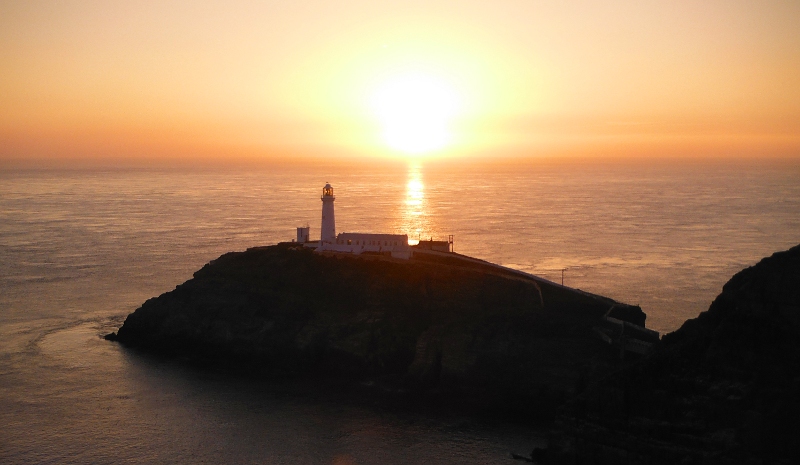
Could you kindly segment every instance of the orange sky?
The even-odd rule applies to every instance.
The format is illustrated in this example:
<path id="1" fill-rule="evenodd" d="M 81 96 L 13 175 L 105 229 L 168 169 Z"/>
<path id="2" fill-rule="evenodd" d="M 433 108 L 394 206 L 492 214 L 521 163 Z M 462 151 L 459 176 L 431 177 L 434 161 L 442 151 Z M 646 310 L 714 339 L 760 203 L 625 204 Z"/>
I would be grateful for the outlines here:
<path id="1" fill-rule="evenodd" d="M 699 1 L 628 2 L 448 1 L 306 1 L 150 2 L 5 0 L 0 7 L 0 160 L 61 159 L 215 159 L 341 156 L 404 156 L 403 150 L 386 143 L 386 123 L 375 115 L 395 108 L 374 109 L 375 94 L 396 76 L 422 76 L 458 96 L 458 104 L 445 121 L 449 142 L 421 156 L 692 156 L 800 156 L 800 1 Z M 420 118 L 436 109 L 419 108 Z"/>

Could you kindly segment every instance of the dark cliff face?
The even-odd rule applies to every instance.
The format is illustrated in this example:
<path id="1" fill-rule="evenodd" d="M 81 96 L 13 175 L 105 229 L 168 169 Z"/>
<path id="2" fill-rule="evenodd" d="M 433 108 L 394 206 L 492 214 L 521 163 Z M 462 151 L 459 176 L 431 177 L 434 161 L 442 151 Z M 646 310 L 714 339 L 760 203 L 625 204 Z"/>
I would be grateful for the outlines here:
<path id="1" fill-rule="evenodd" d="M 648 358 L 592 385 L 562 412 L 552 439 L 557 462 L 567 463 L 680 463 L 796 463 L 800 456 L 800 275 L 800 245 L 787 251 L 777 253 L 738 273 L 728 282 L 708 310 L 695 319 L 687 321 L 679 330 L 664 337 L 660 348 Z"/>
<path id="2" fill-rule="evenodd" d="M 196 272 L 193 278 L 172 291 L 148 301 L 128 317 L 115 338 L 125 344 L 160 353 L 182 355 L 237 365 L 253 372 L 360 378 L 392 377 L 402 383 L 439 389 L 468 389 L 498 394 L 494 398 L 533 399 L 549 408 L 593 374 L 617 363 L 616 352 L 601 343 L 592 329 L 616 301 L 496 270 L 489 266 L 452 257 L 419 254 L 409 261 L 379 257 L 317 254 L 309 250 L 284 244 L 225 254 Z M 638 307 L 616 305 L 614 316 L 643 325 L 645 316 Z"/>

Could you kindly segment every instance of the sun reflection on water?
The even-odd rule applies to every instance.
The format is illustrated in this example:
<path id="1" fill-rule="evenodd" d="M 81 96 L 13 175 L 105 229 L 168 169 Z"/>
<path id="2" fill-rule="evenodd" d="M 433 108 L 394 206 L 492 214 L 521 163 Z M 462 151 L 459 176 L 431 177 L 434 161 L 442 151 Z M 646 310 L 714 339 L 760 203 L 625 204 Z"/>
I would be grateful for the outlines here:
<path id="1" fill-rule="evenodd" d="M 409 213 L 415 215 L 422 215 L 422 208 L 424 200 L 424 185 L 419 177 L 417 173 L 410 173 L 410 178 L 407 184 L 406 204 L 408 208 Z"/>
<path id="2" fill-rule="evenodd" d="M 417 244 L 422 235 L 430 230 L 428 214 L 426 210 L 425 187 L 422 175 L 422 165 L 418 162 L 409 163 L 408 178 L 406 185 L 406 190 L 405 207 L 403 211 L 401 229 L 407 231 L 409 238 L 409 243 L 413 244 Z"/>

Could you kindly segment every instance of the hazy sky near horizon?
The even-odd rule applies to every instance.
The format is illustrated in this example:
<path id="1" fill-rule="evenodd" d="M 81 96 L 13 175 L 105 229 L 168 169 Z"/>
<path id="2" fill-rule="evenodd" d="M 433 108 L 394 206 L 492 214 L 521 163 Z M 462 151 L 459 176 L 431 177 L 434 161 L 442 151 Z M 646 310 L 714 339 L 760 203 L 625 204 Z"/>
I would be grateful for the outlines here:
<path id="1" fill-rule="evenodd" d="M 637 156 L 800 156 L 800 1 L 741 1 L 737 0 L 549 2 L 539 1 L 294 1 L 3 1 L 0 11 L 0 160 L 79 158 L 222 159 L 321 156 L 481 155 L 485 156 L 598 155 Z"/>

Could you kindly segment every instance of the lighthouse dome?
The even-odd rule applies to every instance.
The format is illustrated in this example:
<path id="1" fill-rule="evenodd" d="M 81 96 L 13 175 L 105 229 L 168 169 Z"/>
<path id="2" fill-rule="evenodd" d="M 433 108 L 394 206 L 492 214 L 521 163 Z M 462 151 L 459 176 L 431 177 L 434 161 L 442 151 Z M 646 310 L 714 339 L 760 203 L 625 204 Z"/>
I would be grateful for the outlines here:
<path id="1" fill-rule="evenodd" d="M 334 195 L 332 186 L 328 183 L 327 182 L 323 189 L 323 197 L 331 197 Z"/>

